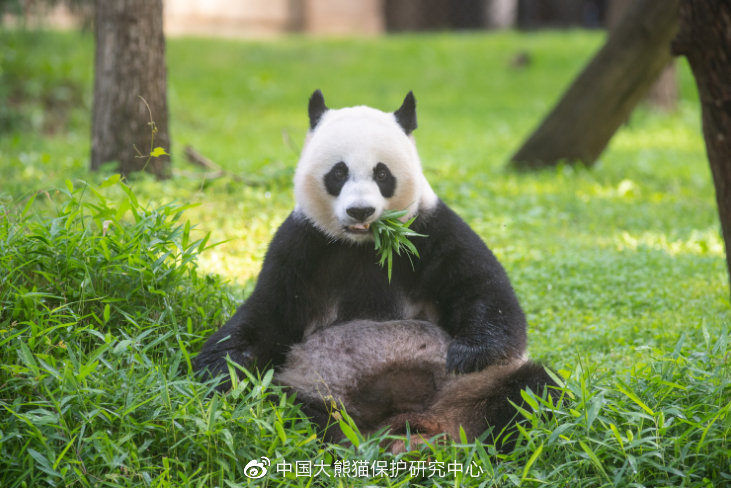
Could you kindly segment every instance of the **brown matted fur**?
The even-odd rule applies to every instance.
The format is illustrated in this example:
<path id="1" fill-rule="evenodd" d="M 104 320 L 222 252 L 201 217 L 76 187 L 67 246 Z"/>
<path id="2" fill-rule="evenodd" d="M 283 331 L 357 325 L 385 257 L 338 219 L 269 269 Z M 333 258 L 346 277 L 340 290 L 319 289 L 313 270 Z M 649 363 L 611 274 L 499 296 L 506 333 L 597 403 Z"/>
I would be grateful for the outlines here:
<path id="1" fill-rule="evenodd" d="M 285 363 L 276 376 L 277 382 L 294 390 L 306 413 L 325 430 L 327 438 L 337 442 L 342 435 L 337 424 L 332 422 L 332 410 L 344 407 L 365 435 L 386 427 L 394 434 L 412 433 L 411 442 L 417 444 L 439 435 L 458 440 L 461 427 L 470 439 L 475 439 L 491 427 L 495 436 L 512 424 L 517 412 L 512 404 L 524 404 L 519 390 L 529 388 L 540 395 L 552 381 L 542 366 L 523 359 L 516 359 L 504 364 L 490 366 L 479 372 L 457 375 L 446 371 L 446 357 L 450 339 L 446 333 L 431 322 L 419 320 L 377 321 L 357 320 L 315 332 L 303 342 L 292 346 Z M 390 446 L 392 452 L 405 450 L 403 442 L 397 441 Z"/>

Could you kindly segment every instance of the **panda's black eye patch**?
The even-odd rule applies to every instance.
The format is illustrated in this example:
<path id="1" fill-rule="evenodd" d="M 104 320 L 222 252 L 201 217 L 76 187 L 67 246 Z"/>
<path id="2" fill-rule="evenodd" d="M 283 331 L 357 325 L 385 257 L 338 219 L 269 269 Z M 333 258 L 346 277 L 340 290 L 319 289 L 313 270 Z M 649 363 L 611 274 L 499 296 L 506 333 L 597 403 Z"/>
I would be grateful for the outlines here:
<path id="1" fill-rule="evenodd" d="M 392 197 L 394 195 L 396 186 L 396 179 L 385 164 L 380 162 L 373 168 L 373 178 L 378 186 L 383 197 L 388 198 Z"/>
<path id="2" fill-rule="evenodd" d="M 343 162 L 337 162 L 324 177 L 324 181 L 325 187 L 328 193 L 333 196 L 338 196 L 349 176 L 349 171 L 347 165 Z"/>

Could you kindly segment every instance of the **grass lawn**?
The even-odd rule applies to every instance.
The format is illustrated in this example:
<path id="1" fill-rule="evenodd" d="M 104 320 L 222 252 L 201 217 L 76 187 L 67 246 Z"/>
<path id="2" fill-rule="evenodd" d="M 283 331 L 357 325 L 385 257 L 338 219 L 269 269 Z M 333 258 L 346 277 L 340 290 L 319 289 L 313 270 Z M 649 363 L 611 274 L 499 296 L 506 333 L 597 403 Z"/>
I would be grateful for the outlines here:
<path id="1" fill-rule="evenodd" d="M 594 169 L 565 167 L 533 173 L 514 173 L 504 164 L 603 40 L 601 33 L 580 31 L 527 33 L 403 35 L 370 40 L 290 38 L 253 42 L 171 38 L 167 50 L 172 148 L 176 177 L 161 183 L 140 175 L 123 184 L 111 171 L 88 173 L 93 44 L 90 34 L 0 32 L 0 486 L 454 486 L 719 486 L 731 483 L 728 340 L 731 311 L 722 240 L 700 126 L 697 94 L 687 65 L 679 63 L 680 100 L 676 111 L 662 114 L 641 106 L 615 137 Z M 306 98 L 319 87 L 332 108 L 362 103 L 393 111 L 409 89 L 417 95 L 419 128 L 415 133 L 426 174 L 436 192 L 482 236 L 508 271 L 529 318 L 529 354 L 553 367 L 567 379 L 563 405 L 547 405 L 529 396 L 540 412 L 552 411 L 551 418 L 529 413 L 514 453 L 498 454 L 490 443 L 457 443 L 393 457 L 379 449 L 379 437 L 364 439 L 352 431 L 352 446 L 324 444 L 290 401 L 269 401 L 271 375 L 240 383 L 226 395 L 214 395 L 190 373 L 190 362 L 207 336 L 227 319 L 254 283 L 271 235 L 292 208 L 292 176 L 307 125 Z M 208 181 L 182 157 L 187 144 L 247 182 L 228 177 Z M 245 465 L 264 456 L 270 460 L 269 473 L 257 481 L 246 478 Z M 531 61 L 517 68 L 511 62 L 520 53 Z M 309 465 L 314 476 L 296 476 Z M 410 472 L 422 460 L 428 469 Z"/>

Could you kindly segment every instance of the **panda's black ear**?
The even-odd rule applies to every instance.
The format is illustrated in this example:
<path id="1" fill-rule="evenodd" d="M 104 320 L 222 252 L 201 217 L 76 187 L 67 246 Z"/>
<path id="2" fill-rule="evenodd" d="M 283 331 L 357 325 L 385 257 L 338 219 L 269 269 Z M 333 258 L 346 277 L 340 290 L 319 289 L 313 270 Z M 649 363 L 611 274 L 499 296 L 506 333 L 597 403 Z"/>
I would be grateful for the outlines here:
<path id="1" fill-rule="evenodd" d="M 322 92 L 318 89 L 314 91 L 309 100 L 308 111 L 310 122 L 310 129 L 314 129 L 320 120 L 324 112 L 328 110 L 327 106 L 325 104 L 324 98 Z"/>
<path id="2" fill-rule="evenodd" d="M 417 128 L 417 122 L 415 108 L 416 102 L 412 91 L 409 91 L 404 100 L 400 108 L 395 111 L 394 114 L 398 123 L 403 129 L 407 135 Z"/>

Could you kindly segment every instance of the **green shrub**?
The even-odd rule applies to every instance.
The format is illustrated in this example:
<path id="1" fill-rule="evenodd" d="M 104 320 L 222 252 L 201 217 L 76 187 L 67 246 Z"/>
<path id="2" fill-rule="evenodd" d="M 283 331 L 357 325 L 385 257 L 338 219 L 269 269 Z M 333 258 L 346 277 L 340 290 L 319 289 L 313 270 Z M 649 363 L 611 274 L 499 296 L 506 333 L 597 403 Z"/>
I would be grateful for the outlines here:
<path id="1" fill-rule="evenodd" d="M 265 395 L 262 389 L 246 389 L 244 385 L 227 397 L 214 397 L 213 403 L 207 402 L 208 387 L 191 377 L 190 350 L 197 349 L 205 334 L 218 327 L 234 301 L 218 278 L 197 275 L 195 259 L 208 244 L 208 235 L 193 240 L 191 224 L 179 221 L 185 206 L 173 203 L 149 209 L 139 203 L 131 190 L 114 175 L 98 188 L 82 184 L 39 195 L 57 209 L 52 217 L 31 217 L 32 198 L 19 214 L 12 206 L 1 207 L 0 242 L 0 431 L 1 486 L 146 486 L 165 480 L 183 481 L 197 472 L 205 480 L 222 473 L 240 471 L 239 457 L 256 455 L 256 447 L 233 443 L 234 438 L 264 438 L 255 413 L 263 408 Z"/>
<path id="2" fill-rule="evenodd" d="M 570 486 L 715 486 L 731 482 L 729 440 L 730 435 L 731 385 L 726 357 L 728 333 L 724 332 L 716 341 L 708 338 L 705 344 L 686 347 L 682 338 L 672 353 L 660 355 L 650 350 L 650 361 L 631 370 L 604 374 L 579 366 L 568 382 L 565 390 L 567 402 L 557 408 L 544 403 L 542 407 L 553 415 L 548 421 L 535 414 L 524 412 L 532 428 L 523 428 L 520 445 L 512 455 L 530 460 L 531 470 L 526 467 L 519 481 L 530 481 L 529 485 L 544 485 L 561 486 L 570 479 Z M 532 404 L 538 406 L 539 400 L 532 400 Z M 515 482 L 519 477 L 509 476 Z"/>

